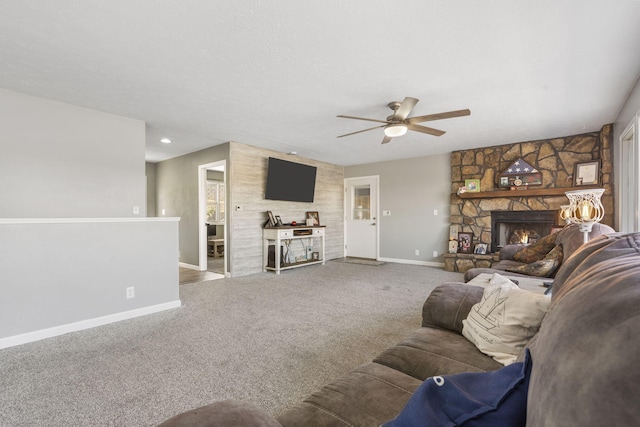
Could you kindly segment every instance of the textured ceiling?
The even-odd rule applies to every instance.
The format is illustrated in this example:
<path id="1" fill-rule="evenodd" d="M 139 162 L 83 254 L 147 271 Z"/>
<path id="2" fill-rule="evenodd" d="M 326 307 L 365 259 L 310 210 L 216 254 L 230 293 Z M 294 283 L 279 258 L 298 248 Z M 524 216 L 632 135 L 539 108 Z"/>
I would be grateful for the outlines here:
<path id="1" fill-rule="evenodd" d="M 0 87 L 145 121 L 147 125 L 147 160 L 158 161 L 232 140 L 342 165 L 351 165 L 448 152 L 455 150 L 596 131 L 604 124 L 613 122 L 640 73 L 640 0 L 546 0 L 542 1 L 478 0 L 237 1 L 177 0 L 64 0 L 0 1 Z M 341 114 L 384 119 L 391 112 L 385 104 L 408 96 L 420 98 L 412 116 L 468 108 L 472 116 L 427 123 L 448 132 L 442 138 L 412 132 L 383 146 L 381 128 L 338 140 L 335 136 L 375 126 L 371 123 L 335 118 Z M 173 144 L 160 144 L 161 137 L 172 138 Z"/>

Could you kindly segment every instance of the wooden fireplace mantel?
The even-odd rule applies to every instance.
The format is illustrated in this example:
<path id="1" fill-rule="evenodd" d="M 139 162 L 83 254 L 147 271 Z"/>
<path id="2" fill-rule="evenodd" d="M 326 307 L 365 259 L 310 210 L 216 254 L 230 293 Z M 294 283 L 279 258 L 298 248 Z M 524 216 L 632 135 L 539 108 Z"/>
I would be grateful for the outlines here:
<path id="1" fill-rule="evenodd" d="M 582 186 L 580 187 L 548 188 L 528 188 L 524 190 L 501 190 L 477 192 L 466 192 L 459 195 L 460 199 L 481 199 L 494 198 L 517 197 L 528 197 L 551 196 L 564 196 L 566 191 L 582 190 L 594 188 L 603 188 L 596 186 Z"/>

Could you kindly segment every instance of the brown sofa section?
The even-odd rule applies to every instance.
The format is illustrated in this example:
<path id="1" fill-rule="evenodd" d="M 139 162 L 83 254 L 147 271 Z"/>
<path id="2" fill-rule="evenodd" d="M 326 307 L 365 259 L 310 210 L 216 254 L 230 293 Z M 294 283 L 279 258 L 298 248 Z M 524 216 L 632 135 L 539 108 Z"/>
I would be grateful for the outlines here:
<path id="1" fill-rule="evenodd" d="M 582 246 L 561 266 L 554 280 L 552 302 L 537 334 L 528 344 L 533 359 L 527 404 L 527 427 L 577 426 L 588 427 L 637 425 L 640 415 L 640 366 L 637 362 L 640 349 L 640 233 L 603 235 Z M 362 365 L 343 377 L 327 385 L 287 412 L 278 416 L 277 421 L 282 427 L 317 426 L 379 426 L 397 415 L 423 380 L 430 376 L 496 370 L 502 366 L 481 352 L 461 335 L 462 325 L 471 308 L 482 296 L 483 288 L 465 283 L 446 283 L 436 288 L 424 303 L 422 327 L 413 332 L 405 339 L 376 357 L 373 362 Z M 237 424 L 216 424 L 224 414 L 224 401 L 204 407 L 200 419 L 190 418 L 194 424 L 164 423 L 163 427 L 189 425 L 205 426 Z M 243 425 L 267 426 L 262 410 L 249 406 L 246 411 L 255 416 L 256 423 Z"/>
<path id="2" fill-rule="evenodd" d="M 499 250 L 499 261 L 493 264 L 491 268 L 474 268 L 470 269 L 466 272 L 464 277 L 466 283 L 480 274 L 485 273 L 491 274 L 496 273 L 516 277 L 530 277 L 529 275 L 507 271 L 510 269 L 527 265 L 514 259 L 515 254 L 525 246 L 523 245 L 514 244 L 505 246 Z M 563 260 L 566 261 L 579 247 L 583 245 L 584 237 L 577 224 L 571 224 L 566 226 L 561 230 L 556 233 L 555 245 L 562 247 Z M 595 223 L 589 235 L 590 240 L 601 235 L 615 233 L 614 229 L 605 224 Z M 550 277 L 554 277 L 558 270 Z"/>

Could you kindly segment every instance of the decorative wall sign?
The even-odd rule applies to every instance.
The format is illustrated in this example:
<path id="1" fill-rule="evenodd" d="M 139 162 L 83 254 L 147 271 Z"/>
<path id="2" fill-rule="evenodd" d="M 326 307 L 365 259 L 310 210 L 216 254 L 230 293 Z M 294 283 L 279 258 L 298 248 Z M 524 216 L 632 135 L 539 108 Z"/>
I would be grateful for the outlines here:
<path id="1" fill-rule="evenodd" d="M 520 158 L 513 163 L 503 172 L 500 175 L 499 186 L 503 188 L 514 187 L 525 187 L 535 185 L 542 185 L 542 174 L 535 168 L 521 158 Z"/>

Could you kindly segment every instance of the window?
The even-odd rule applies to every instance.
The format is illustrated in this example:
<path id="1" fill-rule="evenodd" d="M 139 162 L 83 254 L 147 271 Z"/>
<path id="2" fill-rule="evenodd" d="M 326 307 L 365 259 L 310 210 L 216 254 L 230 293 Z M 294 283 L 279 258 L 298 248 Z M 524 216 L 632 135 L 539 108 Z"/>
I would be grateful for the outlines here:
<path id="1" fill-rule="evenodd" d="M 220 181 L 207 180 L 207 207 L 206 205 L 207 213 L 207 223 L 214 224 L 223 224 L 225 216 L 225 208 L 224 204 L 225 196 L 224 192 L 225 190 L 224 182 Z"/>
<path id="2" fill-rule="evenodd" d="M 352 204 L 353 208 L 352 213 L 352 220 L 370 220 L 371 215 L 370 208 L 370 184 L 364 185 L 353 185 Z"/>

